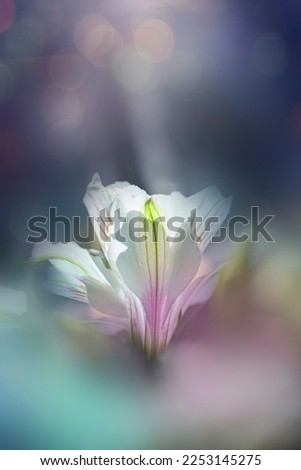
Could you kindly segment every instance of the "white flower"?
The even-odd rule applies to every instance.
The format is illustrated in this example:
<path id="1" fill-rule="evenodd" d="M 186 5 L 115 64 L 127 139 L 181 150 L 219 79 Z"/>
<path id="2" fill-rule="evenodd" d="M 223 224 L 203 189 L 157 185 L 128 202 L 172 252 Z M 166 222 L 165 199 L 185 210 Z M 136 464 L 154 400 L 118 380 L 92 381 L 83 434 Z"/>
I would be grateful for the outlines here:
<path id="1" fill-rule="evenodd" d="M 227 215 L 231 202 L 230 198 L 223 198 L 217 189 L 210 187 L 188 198 L 177 192 L 167 195 L 149 195 L 138 187 L 125 183 L 117 183 L 104 188 L 98 175 L 94 175 L 92 181 L 88 186 L 84 201 L 90 216 L 93 217 L 94 230 L 102 249 L 98 256 L 94 256 L 87 250 L 78 246 L 75 242 L 52 244 L 46 242 L 36 245 L 32 257 L 33 261 L 49 260 L 53 267 L 49 287 L 56 293 L 91 305 L 91 316 L 87 321 L 98 324 L 104 333 L 113 334 L 125 330 L 131 334 L 133 341 L 141 347 L 148 357 L 155 357 L 163 351 L 171 340 L 178 323 L 186 312 L 189 306 L 202 301 L 202 290 L 211 277 L 198 276 L 202 253 Z M 138 242 L 133 240 L 131 218 L 138 215 L 147 223 L 149 235 L 146 240 Z M 185 230 L 186 235 L 181 241 L 167 238 L 173 233 L 168 221 L 173 217 L 183 217 L 174 225 Z M 189 218 L 193 209 L 204 220 L 196 222 L 196 229 L 200 242 L 194 241 L 189 234 L 191 225 Z M 127 219 L 122 223 L 120 234 L 125 238 L 120 242 L 120 236 L 114 233 L 112 221 L 117 210 Z M 219 218 L 207 228 L 205 222 L 210 216 Z M 105 216 L 109 224 L 102 223 Z"/>

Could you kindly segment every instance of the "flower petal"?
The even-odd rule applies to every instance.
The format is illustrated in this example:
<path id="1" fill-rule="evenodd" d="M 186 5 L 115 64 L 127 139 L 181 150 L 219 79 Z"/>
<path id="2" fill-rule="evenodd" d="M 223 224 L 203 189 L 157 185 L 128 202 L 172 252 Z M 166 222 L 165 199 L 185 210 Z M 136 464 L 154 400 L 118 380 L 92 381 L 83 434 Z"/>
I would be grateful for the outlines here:
<path id="1" fill-rule="evenodd" d="M 203 252 L 226 218 L 229 212 L 231 206 L 232 198 L 224 198 L 218 190 L 214 187 L 209 187 L 188 198 L 188 201 L 192 209 L 196 209 L 196 214 L 198 217 L 202 217 L 202 221 L 196 223 L 196 232 L 198 237 L 201 237 L 200 249 Z M 213 221 L 208 225 L 211 217 L 219 219 L 217 221 Z"/>
<path id="2" fill-rule="evenodd" d="M 166 233 L 164 229 L 164 224 L 155 223 L 156 215 L 160 216 L 154 203 L 150 202 L 145 208 L 145 212 L 150 228 L 147 241 L 134 242 L 130 234 L 131 227 L 128 221 L 124 226 L 123 234 L 127 233 L 126 250 L 119 253 L 116 263 L 116 267 L 125 284 L 140 300 L 144 308 L 147 322 L 150 332 L 153 352 L 159 349 L 161 341 L 161 331 L 172 305 L 180 294 L 191 281 L 196 273 L 200 263 L 200 252 L 196 243 L 187 236 L 181 242 L 172 242 L 166 241 Z M 145 341 L 145 337 L 141 340 Z"/>
<path id="3" fill-rule="evenodd" d="M 124 318 L 116 317 L 109 315 L 99 315 L 98 317 L 92 320 L 88 320 L 83 322 L 86 324 L 92 325 L 95 329 L 104 334 L 111 336 L 116 335 L 122 332 L 126 332 L 130 330 L 129 322 L 129 318 Z"/>
<path id="4" fill-rule="evenodd" d="M 63 260 L 80 269 L 82 273 L 93 278 L 105 279 L 101 272 L 94 262 L 88 251 L 82 248 L 74 242 L 62 243 L 53 244 L 47 241 L 35 245 L 32 253 L 31 260 L 33 262 L 51 261 L 53 259 L 58 259 Z"/>
<path id="5" fill-rule="evenodd" d="M 159 212 L 165 217 L 166 221 L 165 226 L 168 234 L 175 236 L 175 232 L 171 232 L 168 226 L 167 221 L 173 218 L 182 218 L 184 222 L 176 221 L 176 227 L 183 227 L 185 223 L 189 222 L 187 234 L 191 236 L 191 227 L 190 223 L 193 215 L 203 220 L 196 220 L 195 225 L 196 234 L 200 241 L 199 245 L 202 253 L 225 219 L 229 211 L 231 204 L 231 198 L 224 198 L 215 187 L 209 187 L 189 197 L 185 197 L 180 193 L 174 192 L 169 195 L 158 194 L 151 197 L 158 208 Z M 213 221 L 209 224 L 211 217 L 217 217 L 218 221 Z"/>
<path id="6" fill-rule="evenodd" d="M 121 293 L 118 293 L 118 291 L 112 289 L 112 287 L 99 282 L 90 278 L 85 277 L 83 281 L 85 285 L 89 302 L 97 311 L 107 315 L 115 316 L 120 317 L 126 317 L 127 315 L 125 307 L 122 298 Z"/>
<path id="7" fill-rule="evenodd" d="M 51 276 L 47 283 L 49 288 L 54 292 L 73 299 L 91 303 L 98 311 L 104 314 L 116 316 L 126 316 L 126 312 L 122 300 L 122 289 L 118 281 L 113 272 L 104 265 L 99 258 L 96 266 L 89 252 L 80 247 L 73 242 L 65 244 L 52 244 L 43 242 L 42 247 L 38 245 L 33 254 L 33 261 L 37 262 L 47 260 L 54 266 L 55 270 L 50 271 Z"/>
<path id="8" fill-rule="evenodd" d="M 218 276 L 221 266 L 203 276 L 201 276 L 192 281 L 179 296 L 173 306 L 169 316 L 168 320 L 164 326 L 164 331 L 167 337 L 166 342 L 169 343 L 178 325 L 190 307 L 197 305 L 204 305 L 209 299 L 213 293 L 218 281 Z"/>
<path id="9" fill-rule="evenodd" d="M 145 191 L 136 186 L 130 184 L 126 182 L 117 182 L 106 187 L 102 183 L 98 174 L 95 174 L 90 184 L 89 184 L 83 201 L 92 220 L 93 226 L 97 237 L 100 244 L 105 251 L 106 248 L 107 238 L 109 234 L 109 219 L 114 216 L 115 211 L 120 210 L 120 216 L 126 216 L 129 211 L 142 209 L 144 204 L 148 197 Z M 104 213 L 107 220 L 103 217 Z"/>
<path id="10" fill-rule="evenodd" d="M 82 274 L 80 270 L 77 275 L 73 275 L 70 263 L 60 260 L 56 263 L 56 260 L 52 260 L 53 266 L 50 267 L 47 272 L 48 277 L 46 282 L 46 286 L 49 290 L 55 294 L 75 300 L 81 302 L 88 303 L 87 291 L 85 285 L 81 279 Z"/>

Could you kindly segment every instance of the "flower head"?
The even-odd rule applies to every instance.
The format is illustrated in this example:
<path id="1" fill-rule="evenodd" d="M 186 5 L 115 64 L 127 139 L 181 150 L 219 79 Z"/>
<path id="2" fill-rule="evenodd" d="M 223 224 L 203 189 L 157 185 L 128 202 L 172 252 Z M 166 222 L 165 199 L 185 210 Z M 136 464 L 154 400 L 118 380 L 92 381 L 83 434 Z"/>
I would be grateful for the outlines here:
<path id="1" fill-rule="evenodd" d="M 44 242 L 35 247 L 32 258 L 34 261 L 49 260 L 52 265 L 52 274 L 48 285 L 55 293 L 90 304 L 90 315 L 86 321 L 97 325 L 105 334 L 115 334 L 121 331 L 128 332 L 135 343 L 151 358 L 157 357 L 164 350 L 171 340 L 179 322 L 191 304 L 202 303 L 205 299 L 205 289 L 212 276 L 198 276 L 203 251 L 227 215 L 231 202 L 230 198 L 226 199 L 214 188 L 210 187 L 188 198 L 177 192 L 167 195 L 149 195 L 138 187 L 123 182 L 104 187 L 101 182 L 98 175 L 94 176 L 87 189 L 84 202 L 91 217 L 96 237 L 101 249 L 92 252 L 79 246 L 75 242 L 52 244 Z M 118 213 L 118 231 L 113 227 Z M 209 228 L 205 222 L 210 220 Z"/>

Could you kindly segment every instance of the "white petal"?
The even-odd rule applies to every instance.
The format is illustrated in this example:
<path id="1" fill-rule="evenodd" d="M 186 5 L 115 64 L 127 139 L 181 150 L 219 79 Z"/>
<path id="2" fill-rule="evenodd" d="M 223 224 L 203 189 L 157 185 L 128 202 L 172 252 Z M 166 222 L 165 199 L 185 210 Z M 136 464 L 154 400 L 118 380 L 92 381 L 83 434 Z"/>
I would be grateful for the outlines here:
<path id="1" fill-rule="evenodd" d="M 196 209 L 196 214 L 198 217 L 202 217 L 203 221 L 196 224 L 196 228 L 197 234 L 202 240 L 200 244 L 201 251 L 203 252 L 208 244 L 228 215 L 230 209 L 232 198 L 224 198 L 215 187 L 209 187 L 187 199 L 191 208 L 192 209 Z M 211 223 L 209 227 L 207 227 L 206 222 L 208 222 L 210 217 L 217 217 L 219 221 Z"/>
<path id="2" fill-rule="evenodd" d="M 127 249 L 119 254 L 116 263 L 118 271 L 124 282 L 133 293 L 139 298 L 142 303 L 154 348 L 158 348 L 161 341 L 161 330 L 173 303 L 179 295 L 191 281 L 195 275 L 200 263 L 200 252 L 196 243 L 186 236 L 182 242 L 167 242 L 164 227 L 159 224 L 155 242 L 150 239 L 144 242 L 136 242 L 127 236 Z M 128 222 L 124 227 L 124 231 L 131 231 Z"/>
<path id="3" fill-rule="evenodd" d="M 204 305 L 209 299 L 213 293 L 218 281 L 218 274 L 220 270 L 220 267 L 203 276 L 197 278 L 188 285 L 185 290 L 181 293 L 172 307 L 169 317 L 164 326 L 164 330 L 166 333 L 167 338 L 166 342 L 169 343 L 176 329 L 178 324 L 191 306 L 198 305 Z"/>
<path id="4" fill-rule="evenodd" d="M 110 315 L 103 315 L 93 320 L 84 321 L 82 322 L 93 326 L 93 328 L 106 335 L 112 336 L 122 332 L 129 332 L 130 328 L 129 319 L 127 318 L 114 317 Z"/>
<path id="5" fill-rule="evenodd" d="M 100 218 L 105 210 L 105 217 L 110 218 L 114 216 L 116 210 L 120 210 L 120 214 L 122 217 L 126 216 L 129 211 L 137 209 L 137 210 L 141 210 L 148 196 L 143 190 L 138 187 L 125 182 L 117 182 L 106 187 L 102 184 L 98 174 L 95 174 L 90 184 L 89 184 L 83 201 L 89 213 L 93 220 L 93 226 L 97 237 L 101 245 L 105 250 L 108 242 L 107 237 L 109 234 L 109 221 L 102 219 L 100 223 Z"/>
<path id="6" fill-rule="evenodd" d="M 196 216 L 202 218 L 202 222 L 196 222 L 196 231 L 197 235 L 202 240 L 199 245 L 202 252 L 204 250 L 225 219 L 229 211 L 231 203 L 231 198 L 224 198 L 215 187 L 209 187 L 187 198 L 180 193 L 174 192 L 169 195 L 164 195 L 160 194 L 151 196 L 159 211 L 166 219 L 165 227 L 168 235 L 176 237 L 178 235 L 167 227 L 167 220 L 176 217 L 181 217 L 185 222 L 181 224 L 180 221 L 175 221 L 175 227 L 181 227 L 187 226 L 187 235 L 190 236 L 190 225 L 186 224 L 195 210 Z M 217 217 L 218 221 L 213 223 L 207 228 L 205 222 L 211 217 Z"/>
<path id="7" fill-rule="evenodd" d="M 52 292 L 58 295 L 65 297 L 70 298 L 77 301 L 88 303 L 87 291 L 85 285 L 81 279 L 82 274 L 80 271 L 80 276 L 72 275 L 72 269 L 68 270 L 70 263 L 63 261 L 59 260 L 61 268 L 53 267 L 57 265 L 53 259 L 51 263 L 55 265 L 49 268 L 47 272 L 48 278 L 46 282 L 46 287 Z"/>
<path id="8" fill-rule="evenodd" d="M 99 269 L 98 269 L 88 251 L 80 247 L 74 242 L 53 244 L 46 241 L 35 245 L 32 253 L 31 260 L 33 262 L 39 262 L 56 259 L 57 260 L 63 260 L 70 263 L 69 271 L 72 265 L 76 268 L 80 269 L 82 273 L 93 278 L 104 279 L 104 277 Z"/>
<path id="9" fill-rule="evenodd" d="M 221 267 L 220 267 L 203 276 L 196 278 L 181 294 L 178 298 L 176 303 L 179 310 L 181 310 L 183 316 L 185 314 L 189 307 L 198 304 L 202 305 L 207 302 L 212 294 L 216 286 L 218 281 L 218 277 Z"/>
<path id="10" fill-rule="evenodd" d="M 110 285 L 106 285 L 90 278 L 85 277 L 83 281 L 86 287 L 88 300 L 90 304 L 98 311 L 104 314 L 109 315 L 121 317 L 127 317 L 126 309 L 124 305 L 122 296 L 118 291 L 113 289 Z"/>
<path id="11" fill-rule="evenodd" d="M 61 243 L 57 244 L 44 243 L 36 247 L 33 254 L 33 261 L 38 261 L 49 260 L 56 270 L 51 272 L 51 276 L 48 282 L 48 287 L 54 292 L 79 301 L 88 302 L 103 314 L 119 316 L 126 316 L 126 310 L 123 305 L 122 300 L 122 289 L 118 280 L 112 271 L 105 266 L 99 258 L 97 267 L 89 252 L 80 247 L 73 242 L 64 244 Z"/>

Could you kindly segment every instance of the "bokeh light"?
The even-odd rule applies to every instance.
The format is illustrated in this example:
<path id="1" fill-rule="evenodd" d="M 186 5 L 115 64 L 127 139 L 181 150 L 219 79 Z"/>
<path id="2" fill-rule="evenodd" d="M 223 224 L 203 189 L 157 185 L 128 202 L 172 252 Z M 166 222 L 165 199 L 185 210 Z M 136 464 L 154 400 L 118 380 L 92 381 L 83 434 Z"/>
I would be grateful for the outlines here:
<path id="1" fill-rule="evenodd" d="M 57 86 L 63 89 L 75 89 L 80 87 L 86 80 L 88 76 L 89 72 L 89 65 L 87 61 L 79 54 L 73 53 L 68 50 L 62 50 L 57 53 L 51 57 L 49 64 L 49 73 L 52 80 Z"/>
<path id="2" fill-rule="evenodd" d="M 63 123 L 64 127 L 68 122 L 70 126 L 81 123 L 85 112 L 84 106 L 76 91 L 68 91 L 62 90 L 54 86 L 51 86 L 45 90 L 41 97 L 41 113 L 45 120 L 46 124 L 56 124 Z"/>
<path id="3" fill-rule="evenodd" d="M 16 8 L 14 0 L 1 0 L 0 11 L 0 33 L 2 33 L 9 29 L 13 23 L 15 19 L 16 13 Z"/>
<path id="4" fill-rule="evenodd" d="M 41 54 L 44 42 L 43 31 L 38 22 L 28 16 L 15 23 L 11 29 L 7 32 L 5 37 L 8 51 L 15 59 L 24 59 L 37 58 Z"/>
<path id="5" fill-rule="evenodd" d="M 138 94 L 145 94 L 153 91 L 160 81 L 161 75 L 161 71 L 159 65 L 151 62 L 145 59 L 136 53 L 134 51 L 121 55 L 115 65 L 115 73 L 120 84 L 129 91 Z"/>
<path id="6" fill-rule="evenodd" d="M 62 12 L 62 2 L 59 0 L 53 0 L 50 2 L 47 0 L 37 0 L 34 11 L 31 12 L 31 16 L 38 22 L 43 31 L 45 42 L 53 40 L 58 36 L 62 28 L 63 23 Z"/>
<path id="7" fill-rule="evenodd" d="M 69 119 L 65 121 L 60 121 L 53 125 L 48 132 L 47 147 L 50 154 L 56 159 L 63 161 L 75 160 L 82 156 L 86 150 L 87 142 L 87 138 L 86 133 L 82 126 L 78 125 L 71 125 Z"/>
<path id="8" fill-rule="evenodd" d="M 121 35 L 119 33 L 106 18 L 100 15 L 92 14 L 81 19 L 74 30 L 74 41 L 79 51 L 95 66 L 100 67 L 110 65 L 112 59 L 120 50 L 123 43 Z"/>
<path id="9" fill-rule="evenodd" d="M 134 33 L 134 44 L 137 52 L 147 59 L 154 62 L 161 62 L 167 59 L 171 54 L 175 46 L 175 40 L 173 32 L 169 25 L 165 22 L 159 19 L 147 19 L 136 27 Z"/>
<path id="10" fill-rule="evenodd" d="M 186 51 L 177 51 L 166 61 L 162 65 L 162 76 L 164 83 L 174 91 L 179 93 L 192 91 L 199 86 L 202 74 L 202 69 L 200 61 L 194 54 Z"/>

